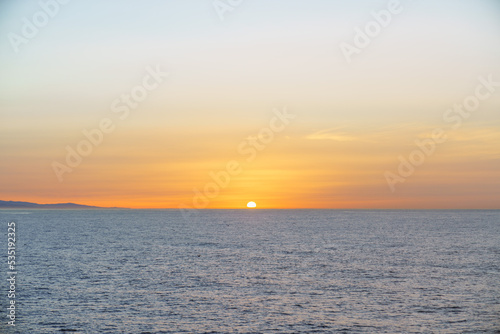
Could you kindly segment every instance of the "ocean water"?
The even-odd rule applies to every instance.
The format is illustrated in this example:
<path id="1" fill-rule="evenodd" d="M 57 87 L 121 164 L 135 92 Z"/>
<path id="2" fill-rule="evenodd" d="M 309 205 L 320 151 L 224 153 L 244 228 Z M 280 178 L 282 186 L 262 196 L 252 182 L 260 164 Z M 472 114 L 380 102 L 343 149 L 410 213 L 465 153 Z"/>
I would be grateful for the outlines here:
<path id="1" fill-rule="evenodd" d="M 204 210 L 197 216 L 187 220 L 176 210 L 3 210 L 0 214 L 2 225 L 1 333 L 236 333 L 500 333 L 500 211 L 242 210 Z M 16 221 L 16 327 L 7 326 L 7 224 Z"/>

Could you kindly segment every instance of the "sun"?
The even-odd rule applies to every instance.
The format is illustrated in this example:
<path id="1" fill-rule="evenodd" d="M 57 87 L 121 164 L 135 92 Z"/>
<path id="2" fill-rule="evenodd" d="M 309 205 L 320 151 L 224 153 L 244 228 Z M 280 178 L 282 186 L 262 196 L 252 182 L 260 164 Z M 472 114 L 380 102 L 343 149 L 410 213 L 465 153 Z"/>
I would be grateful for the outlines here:
<path id="1" fill-rule="evenodd" d="M 247 205 L 248 208 L 256 208 L 256 203 L 252 201 L 250 202 L 248 202 Z"/>

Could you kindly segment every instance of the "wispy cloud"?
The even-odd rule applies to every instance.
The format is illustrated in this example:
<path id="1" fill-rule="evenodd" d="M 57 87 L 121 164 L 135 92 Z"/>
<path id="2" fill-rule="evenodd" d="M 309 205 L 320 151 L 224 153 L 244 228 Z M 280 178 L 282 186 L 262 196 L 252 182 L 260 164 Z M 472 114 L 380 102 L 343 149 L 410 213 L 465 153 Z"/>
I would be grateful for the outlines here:
<path id="1" fill-rule="evenodd" d="M 353 141 L 359 139 L 348 132 L 339 127 L 333 128 L 322 130 L 316 132 L 306 136 L 305 138 L 311 140 L 331 140 L 344 142 L 345 141 Z"/>

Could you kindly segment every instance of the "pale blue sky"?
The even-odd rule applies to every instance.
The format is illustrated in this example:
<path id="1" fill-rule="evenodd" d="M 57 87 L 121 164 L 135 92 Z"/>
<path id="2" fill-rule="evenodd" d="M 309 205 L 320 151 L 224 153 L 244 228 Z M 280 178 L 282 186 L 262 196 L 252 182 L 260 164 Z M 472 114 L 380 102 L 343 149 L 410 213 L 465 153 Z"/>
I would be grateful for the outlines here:
<path id="1" fill-rule="evenodd" d="M 73 1 L 60 7 L 60 12 L 26 45 L 21 45 L 19 54 L 13 52 L 6 35 L 10 32 L 19 32 L 22 18 L 29 17 L 40 8 L 37 1 L 1 5 L 0 45 L 1 97 L 4 102 L 24 100 L 28 104 L 45 100 L 67 98 L 69 104 L 78 99 L 80 106 L 87 104 L 98 113 L 96 102 L 103 103 L 133 84 L 148 64 L 161 63 L 172 72 L 171 81 L 179 84 L 165 89 L 180 96 L 197 94 L 208 107 L 216 106 L 222 99 L 239 101 L 250 95 L 254 102 L 295 104 L 301 107 L 310 106 L 308 112 L 324 110 L 326 116 L 340 105 L 326 97 L 354 105 L 360 94 L 367 103 L 388 99 L 387 93 L 421 100 L 452 99 L 455 93 L 467 90 L 479 74 L 497 71 L 500 48 L 498 33 L 500 29 L 500 6 L 494 1 L 401 1 L 404 10 L 393 21 L 350 65 L 346 64 L 338 46 L 341 41 L 352 41 L 354 27 L 363 25 L 371 19 L 370 12 L 386 8 L 386 1 L 289 1 L 244 1 L 221 22 L 210 1 L 129 1 Z M 184 104 L 185 100 L 169 99 L 171 103 Z"/>

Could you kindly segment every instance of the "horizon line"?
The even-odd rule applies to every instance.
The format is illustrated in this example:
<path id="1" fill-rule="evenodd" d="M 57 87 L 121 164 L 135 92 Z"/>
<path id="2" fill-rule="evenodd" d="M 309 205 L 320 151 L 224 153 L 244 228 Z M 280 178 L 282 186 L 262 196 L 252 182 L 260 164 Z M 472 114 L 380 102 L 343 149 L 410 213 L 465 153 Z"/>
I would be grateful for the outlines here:
<path id="1" fill-rule="evenodd" d="M 0 210 L 24 210 L 28 209 L 43 210 L 90 210 L 95 209 L 118 210 L 122 209 L 127 210 L 185 210 L 189 211 L 196 210 L 429 210 L 458 210 L 462 211 L 471 210 L 500 210 L 500 207 L 496 208 L 413 208 L 409 207 L 389 208 L 376 208 L 372 207 L 360 208 L 337 208 L 333 207 L 329 208 L 319 207 L 293 207 L 295 208 L 279 207 L 256 208 L 238 207 L 204 208 L 187 208 L 165 207 L 148 207 L 142 208 L 120 207 L 108 207 L 82 204 L 70 202 L 48 203 L 41 203 L 22 201 L 0 200 L 0 203 L 21 203 L 42 206 L 69 205 L 80 206 L 80 207 L 59 208 L 45 207 L 0 207 Z"/>

